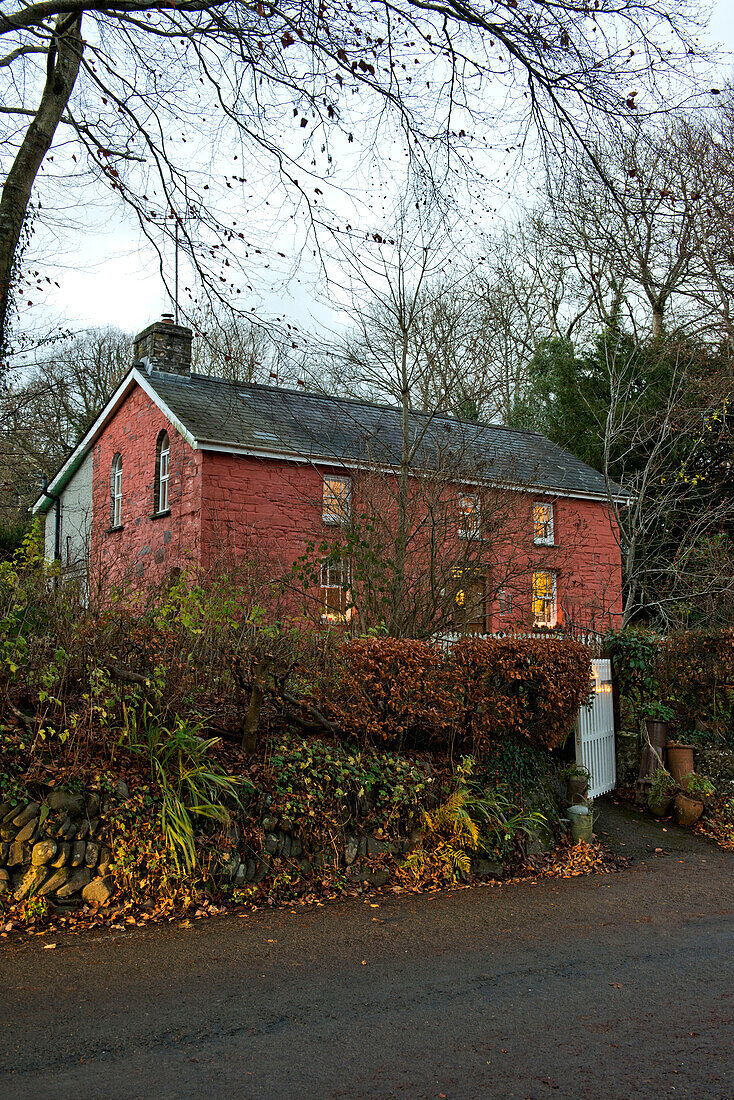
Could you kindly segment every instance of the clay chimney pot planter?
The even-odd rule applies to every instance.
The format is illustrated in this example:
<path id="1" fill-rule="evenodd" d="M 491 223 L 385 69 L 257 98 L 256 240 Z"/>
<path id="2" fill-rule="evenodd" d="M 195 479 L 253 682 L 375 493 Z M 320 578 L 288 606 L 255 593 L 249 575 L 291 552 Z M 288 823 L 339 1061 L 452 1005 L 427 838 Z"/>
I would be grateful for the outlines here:
<path id="1" fill-rule="evenodd" d="M 668 769 L 678 784 L 683 777 L 694 772 L 694 749 L 692 745 L 673 741 L 669 741 L 667 745 Z"/>

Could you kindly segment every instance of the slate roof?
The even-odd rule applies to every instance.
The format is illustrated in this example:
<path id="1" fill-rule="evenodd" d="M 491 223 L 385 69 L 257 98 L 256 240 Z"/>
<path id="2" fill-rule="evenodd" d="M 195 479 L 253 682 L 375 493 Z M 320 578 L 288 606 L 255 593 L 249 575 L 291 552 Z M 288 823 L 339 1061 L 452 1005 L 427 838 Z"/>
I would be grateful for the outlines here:
<path id="1" fill-rule="evenodd" d="M 396 407 L 258 384 L 235 383 L 200 375 L 181 376 L 153 370 L 147 378 L 161 400 L 201 447 L 214 446 L 256 453 L 284 455 L 334 463 L 396 465 L 401 452 L 401 411 Z M 410 414 L 410 436 L 415 447 L 414 468 L 451 470 L 457 477 L 494 480 L 536 488 L 598 497 L 607 495 L 604 476 L 540 434 L 415 412 Z"/>

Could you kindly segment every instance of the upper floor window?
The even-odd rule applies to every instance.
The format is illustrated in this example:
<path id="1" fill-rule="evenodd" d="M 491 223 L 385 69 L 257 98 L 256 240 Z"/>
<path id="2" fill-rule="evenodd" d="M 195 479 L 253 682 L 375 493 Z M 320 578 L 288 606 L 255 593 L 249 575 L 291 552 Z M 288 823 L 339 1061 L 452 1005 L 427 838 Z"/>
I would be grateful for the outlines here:
<path id="1" fill-rule="evenodd" d="M 113 458 L 111 470 L 111 527 L 114 528 L 121 526 L 122 516 L 122 457 L 118 452 Z"/>
<path id="2" fill-rule="evenodd" d="M 534 541 L 536 545 L 554 545 L 554 524 L 553 505 L 549 503 L 535 502 L 533 506 Z"/>
<path id="3" fill-rule="evenodd" d="M 470 538 L 478 536 L 480 531 L 480 499 L 478 495 L 468 495 L 462 494 L 459 498 L 459 536 L 465 538 Z"/>
<path id="4" fill-rule="evenodd" d="M 556 576 L 555 572 L 545 571 L 535 571 L 532 580 L 533 588 L 532 605 L 534 626 L 554 627 L 557 622 L 557 597 Z"/>
<path id="5" fill-rule="evenodd" d="M 170 458 L 170 443 L 168 433 L 164 431 L 159 434 L 156 449 L 156 468 L 154 509 L 156 513 L 166 512 L 169 508 L 169 480 Z"/>
<path id="6" fill-rule="evenodd" d="M 323 486 L 323 509 L 322 514 L 324 523 L 339 524 L 345 524 L 349 522 L 351 509 L 351 483 L 349 478 L 324 477 Z"/>

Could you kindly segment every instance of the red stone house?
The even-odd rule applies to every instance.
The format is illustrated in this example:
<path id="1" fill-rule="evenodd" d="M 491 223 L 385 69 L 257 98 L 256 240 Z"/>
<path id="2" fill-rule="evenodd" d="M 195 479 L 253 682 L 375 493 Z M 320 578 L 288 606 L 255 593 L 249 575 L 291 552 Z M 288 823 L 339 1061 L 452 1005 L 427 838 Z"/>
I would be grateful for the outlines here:
<path id="1" fill-rule="evenodd" d="M 135 340 L 135 365 L 33 507 L 45 520 L 47 558 L 59 560 L 63 569 L 87 570 L 97 586 L 114 583 L 157 584 L 182 570 L 209 570 L 226 557 L 256 552 L 287 570 L 309 544 L 332 541 L 350 520 L 367 473 L 394 484 L 403 439 L 400 409 L 296 390 L 227 381 L 191 373 L 191 330 L 164 320 L 148 327 Z M 463 624 L 476 631 L 555 624 L 567 619 L 588 628 L 603 629 L 619 621 L 622 596 L 620 552 L 602 475 L 537 434 L 415 413 L 409 422 L 416 439 L 414 481 L 425 474 L 439 452 L 455 459 L 452 478 L 444 478 L 441 493 L 449 528 L 440 538 L 448 560 L 475 540 L 481 553 L 486 494 L 497 485 L 512 503 L 513 526 L 495 538 L 469 572 L 455 567 L 457 608 L 467 604 Z M 317 596 L 324 618 L 348 615 L 348 564 L 322 566 Z M 512 554 L 522 563 L 505 587 L 486 583 Z"/>

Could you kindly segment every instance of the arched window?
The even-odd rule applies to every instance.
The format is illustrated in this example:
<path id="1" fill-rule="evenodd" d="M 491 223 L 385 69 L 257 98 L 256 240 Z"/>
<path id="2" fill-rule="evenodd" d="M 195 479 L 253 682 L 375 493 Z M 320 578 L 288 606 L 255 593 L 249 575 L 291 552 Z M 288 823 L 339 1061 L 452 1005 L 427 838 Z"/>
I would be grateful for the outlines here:
<path id="1" fill-rule="evenodd" d="M 156 513 L 166 512 L 169 508 L 169 481 L 170 459 L 170 445 L 168 433 L 164 431 L 159 434 L 156 447 L 156 468 L 154 509 Z"/>
<path id="2" fill-rule="evenodd" d="M 122 456 L 118 453 L 113 458 L 111 470 L 111 527 L 114 528 L 121 526 L 122 516 Z"/>

